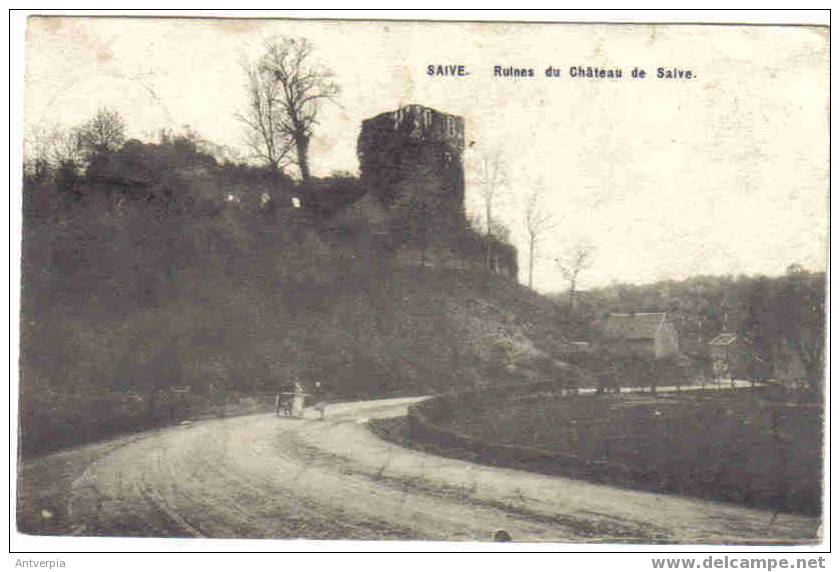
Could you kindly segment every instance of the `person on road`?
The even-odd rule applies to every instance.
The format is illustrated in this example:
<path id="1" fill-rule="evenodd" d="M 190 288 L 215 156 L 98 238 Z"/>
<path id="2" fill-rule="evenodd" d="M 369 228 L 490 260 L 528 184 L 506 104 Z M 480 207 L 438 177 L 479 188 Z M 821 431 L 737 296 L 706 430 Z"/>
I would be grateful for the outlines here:
<path id="1" fill-rule="evenodd" d="M 320 413 L 320 419 L 323 420 L 325 419 L 325 412 L 327 404 L 325 398 L 325 393 L 324 389 L 319 381 L 315 383 L 314 399 L 315 399 L 314 409 Z"/>
<path id="2" fill-rule="evenodd" d="M 304 387 L 300 381 L 294 381 L 294 392 L 291 405 L 291 416 L 294 417 L 299 418 L 303 417 L 305 397 Z"/>

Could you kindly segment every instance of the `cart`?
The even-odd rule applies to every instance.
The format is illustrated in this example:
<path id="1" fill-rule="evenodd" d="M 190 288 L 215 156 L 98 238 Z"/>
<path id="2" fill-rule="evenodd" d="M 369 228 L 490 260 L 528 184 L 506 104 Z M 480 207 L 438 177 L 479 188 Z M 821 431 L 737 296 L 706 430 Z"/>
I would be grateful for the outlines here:
<path id="1" fill-rule="evenodd" d="M 283 416 L 295 418 L 302 418 L 305 404 L 305 399 L 308 394 L 304 393 L 301 385 L 297 384 L 293 386 L 284 386 L 277 394 L 275 400 L 275 409 L 277 417 Z"/>

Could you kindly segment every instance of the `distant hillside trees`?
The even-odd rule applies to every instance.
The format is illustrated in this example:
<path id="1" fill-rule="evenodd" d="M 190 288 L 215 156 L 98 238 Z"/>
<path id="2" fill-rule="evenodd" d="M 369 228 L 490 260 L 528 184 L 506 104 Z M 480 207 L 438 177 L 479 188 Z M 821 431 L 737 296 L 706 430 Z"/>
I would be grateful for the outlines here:
<path id="1" fill-rule="evenodd" d="M 805 379 L 814 395 L 820 395 L 823 387 L 826 336 L 825 327 L 826 273 L 809 271 L 793 264 L 783 277 L 749 276 L 696 276 L 680 281 L 672 280 L 643 285 L 617 284 L 578 293 L 575 317 L 586 322 L 578 324 L 578 335 L 584 337 L 598 331 L 604 316 L 611 312 L 666 311 L 677 331 L 681 353 L 691 359 L 699 372 L 710 366 L 708 343 L 721 332 L 737 333 L 750 350 L 750 363 L 738 375 L 761 379 L 774 378 Z"/>
<path id="2" fill-rule="evenodd" d="M 745 317 L 738 329 L 742 334 L 752 341 L 755 353 L 764 361 L 773 361 L 785 359 L 786 352 L 790 352 L 802 365 L 806 379 L 813 392 L 821 393 L 824 366 L 825 330 L 825 274 L 807 272 L 800 265 L 791 265 L 784 277 L 773 281 L 759 280 L 746 289 Z"/>

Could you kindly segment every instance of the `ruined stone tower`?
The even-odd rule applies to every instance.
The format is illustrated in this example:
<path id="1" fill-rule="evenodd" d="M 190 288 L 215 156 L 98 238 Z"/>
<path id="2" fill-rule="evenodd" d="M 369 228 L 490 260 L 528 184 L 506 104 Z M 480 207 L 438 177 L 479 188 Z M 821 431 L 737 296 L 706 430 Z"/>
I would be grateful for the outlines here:
<path id="1" fill-rule="evenodd" d="M 359 212 L 366 212 L 372 232 L 372 250 L 378 252 L 389 251 L 394 258 L 407 260 L 413 257 L 414 262 L 459 268 L 471 267 L 488 269 L 515 279 L 517 275 L 516 250 L 512 246 L 481 235 L 470 229 L 465 216 L 464 119 L 419 105 L 408 105 L 363 121 L 357 145 L 361 181 L 365 194 L 354 206 Z"/>
<path id="2" fill-rule="evenodd" d="M 363 121 L 357 147 L 362 185 L 396 216 L 408 216 L 416 222 L 416 217 L 422 216 L 433 222 L 459 222 L 464 216 L 464 119 L 418 105 L 408 105 Z"/>

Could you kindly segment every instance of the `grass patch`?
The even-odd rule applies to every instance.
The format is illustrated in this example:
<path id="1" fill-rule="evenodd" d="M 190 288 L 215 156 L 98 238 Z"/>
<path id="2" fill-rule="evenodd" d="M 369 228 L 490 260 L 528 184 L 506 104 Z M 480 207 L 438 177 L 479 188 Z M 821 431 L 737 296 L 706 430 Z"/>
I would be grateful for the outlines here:
<path id="1" fill-rule="evenodd" d="M 732 502 L 790 512 L 818 514 L 821 508 L 821 476 L 822 410 L 820 406 L 769 399 L 765 391 L 701 391 L 669 396 L 599 396 L 553 397 L 492 403 L 473 409 L 465 409 L 444 420 L 436 420 L 444 427 L 488 445 L 510 446 L 546 453 L 542 460 L 496 459 L 473 451 L 448 451 L 444 453 L 490 464 L 500 464 L 551 474 L 560 474 L 643 489 Z M 383 436 L 398 440 L 405 429 L 397 425 L 375 429 Z M 439 444 L 433 452 L 442 452 Z"/>

